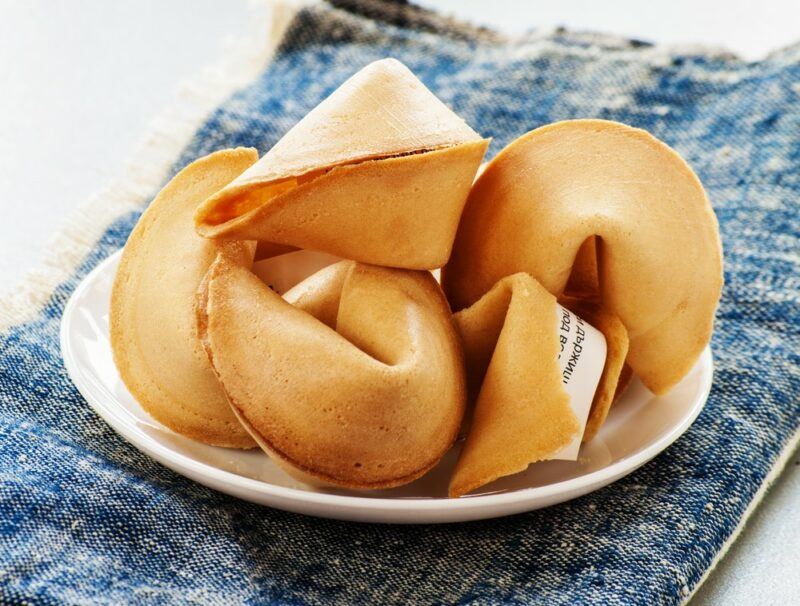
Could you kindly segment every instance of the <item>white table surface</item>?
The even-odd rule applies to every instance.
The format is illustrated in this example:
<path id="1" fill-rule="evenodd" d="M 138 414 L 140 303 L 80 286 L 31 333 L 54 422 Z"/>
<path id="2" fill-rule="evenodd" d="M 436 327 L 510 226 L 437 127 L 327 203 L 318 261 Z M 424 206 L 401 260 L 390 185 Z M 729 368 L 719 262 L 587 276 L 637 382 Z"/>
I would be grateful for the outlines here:
<path id="1" fill-rule="evenodd" d="M 0 0 L 0 281 L 0 291 L 11 287 L 39 257 L 48 239 L 70 210 L 122 171 L 123 162 L 157 111 L 170 101 L 177 82 L 192 75 L 220 54 L 223 39 L 246 30 L 248 17 L 246 0 L 188 0 L 121 2 L 78 0 L 68 3 L 39 0 Z M 630 0 L 607 2 L 568 0 L 528 3 L 494 0 L 422 0 L 423 5 L 438 7 L 461 17 L 511 32 L 557 25 L 623 34 L 665 43 L 702 43 L 725 47 L 753 60 L 773 49 L 800 40 L 800 2 L 789 0 L 755 2 L 678 0 L 649 2 Z M 691 603 L 758 606 L 800 604 L 800 576 L 796 554 L 800 541 L 800 461 L 796 453 L 734 546 Z"/>

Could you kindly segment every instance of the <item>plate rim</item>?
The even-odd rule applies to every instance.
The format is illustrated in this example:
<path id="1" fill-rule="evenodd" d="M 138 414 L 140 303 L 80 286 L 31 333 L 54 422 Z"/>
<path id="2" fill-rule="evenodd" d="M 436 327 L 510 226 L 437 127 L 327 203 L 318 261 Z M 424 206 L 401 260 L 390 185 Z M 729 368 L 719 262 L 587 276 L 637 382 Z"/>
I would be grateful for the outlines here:
<path id="1" fill-rule="evenodd" d="M 638 452 L 602 468 L 577 477 L 546 485 L 488 494 L 468 495 L 459 498 L 437 497 L 423 498 L 407 497 L 389 498 L 332 494 L 281 486 L 224 470 L 171 449 L 153 440 L 148 443 L 139 440 L 135 430 L 115 411 L 117 399 L 104 385 L 92 381 L 76 358 L 69 336 L 69 329 L 80 299 L 101 272 L 118 260 L 123 251 L 119 249 L 98 263 L 79 283 L 70 296 L 61 315 L 59 332 L 61 353 L 68 376 L 92 409 L 117 433 L 131 445 L 177 473 L 221 492 L 252 501 L 239 493 L 242 489 L 302 506 L 316 505 L 328 508 L 410 515 L 416 512 L 442 512 L 463 514 L 478 510 L 507 507 L 529 501 L 544 500 L 561 495 L 567 496 L 558 502 L 569 500 L 615 481 L 634 471 L 669 447 L 691 426 L 705 406 L 713 384 L 714 366 L 710 345 L 704 349 L 693 368 L 701 367 L 702 384 L 699 396 L 690 413 L 664 435 Z M 210 486 L 198 478 L 202 476 L 214 482 L 214 486 Z M 219 489 L 220 484 L 237 491 L 232 493 Z M 98 390 L 108 402 L 103 403 L 93 390 Z"/>

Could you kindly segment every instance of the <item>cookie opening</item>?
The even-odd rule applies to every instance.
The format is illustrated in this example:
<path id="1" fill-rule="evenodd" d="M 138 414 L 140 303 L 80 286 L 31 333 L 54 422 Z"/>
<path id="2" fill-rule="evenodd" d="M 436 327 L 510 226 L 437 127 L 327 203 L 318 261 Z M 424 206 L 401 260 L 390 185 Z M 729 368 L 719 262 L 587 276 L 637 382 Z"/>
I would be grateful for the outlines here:
<path id="1" fill-rule="evenodd" d="M 198 226 L 215 227 L 229 222 L 244 216 L 268 204 L 275 199 L 298 187 L 311 182 L 339 167 L 354 166 L 368 162 L 372 162 L 422 154 L 452 146 L 426 148 L 354 160 L 309 171 L 300 175 L 261 183 L 244 183 L 240 185 L 233 184 L 230 188 L 223 189 L 198 208 L 196 222 Z"/>

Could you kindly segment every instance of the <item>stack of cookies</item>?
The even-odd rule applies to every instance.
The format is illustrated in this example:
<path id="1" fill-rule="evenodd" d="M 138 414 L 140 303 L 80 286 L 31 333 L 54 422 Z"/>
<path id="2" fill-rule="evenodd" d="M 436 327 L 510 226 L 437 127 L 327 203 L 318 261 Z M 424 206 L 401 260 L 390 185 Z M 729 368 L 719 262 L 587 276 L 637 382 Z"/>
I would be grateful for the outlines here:
<path id="1" fill-rule="evenodd" d="M 641 130 L 602 120 L 567 121 L 539 128 L 510 143 L 475 180 L 489 142 L 443 104 L 400 62 L 387 58 L 364 67 L 305 117 L 260 159 L 255 149 L 224 149 L 191 163 L 171 180 L 146 210 L 127 242 L 111 296 L 111 335 L 116 365 L 128 389 L 149 414 L 177 433 L 218 447 L 263 449 L 278 465 L 305 482 L 359 489 L 389 488 L 413 481 L 434 467 L 461 435 L 465 439 L 450 484 L 450 496 L 460 496 L 539 461 L 555 457 L 573 442 L 592 439 L 633 373 L 655 394 L 665 393 L 687 373 L 709 341 L 722 282 L 721 249 L 715 217 L 698 178 L 673 150 Z M 565 387 L 575 369 L 567 363 L 557 321 L 563 312 L 595 328 L 605 349 L 583 410 Z"/>

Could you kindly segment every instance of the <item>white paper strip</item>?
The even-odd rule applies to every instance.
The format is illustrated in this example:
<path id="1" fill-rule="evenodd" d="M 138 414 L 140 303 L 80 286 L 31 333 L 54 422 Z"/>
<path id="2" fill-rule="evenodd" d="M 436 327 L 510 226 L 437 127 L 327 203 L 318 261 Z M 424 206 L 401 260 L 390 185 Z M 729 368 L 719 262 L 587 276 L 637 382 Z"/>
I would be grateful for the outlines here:
<path id="1" fill-rule="evenodd" d="M 570 398 L 570 404 L 580 425 L 579 432 L 570 444 L 554 455 L 551 459 L 568 460 L 576 460 L 593 398 L 605 363 L 607 348 L 605 339 L 602 333 L 574 314 L 557 304 L 557 318 L 556 323 L 560 347 L 559 364 L 563 386 Z"/>

